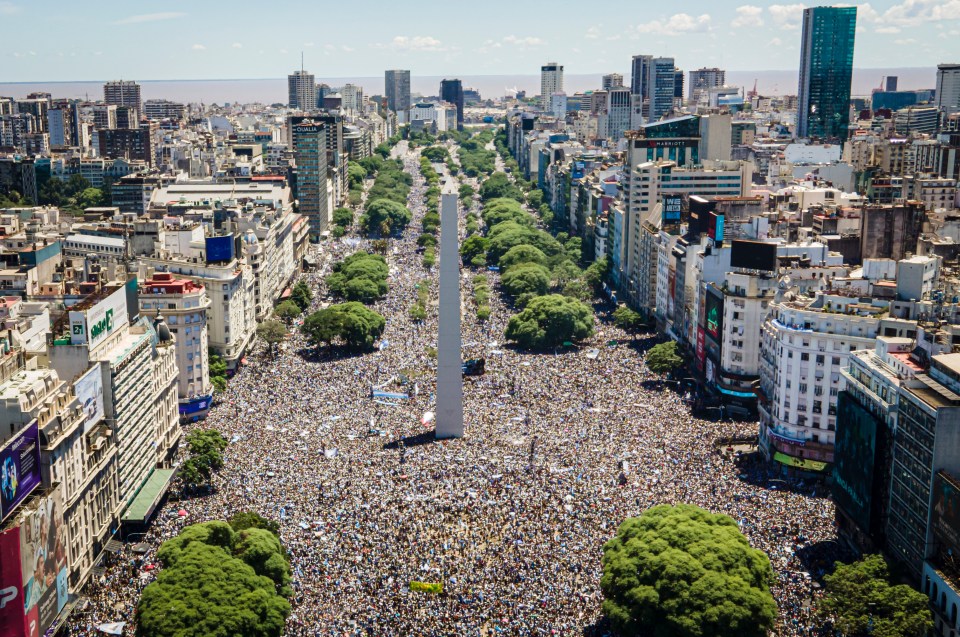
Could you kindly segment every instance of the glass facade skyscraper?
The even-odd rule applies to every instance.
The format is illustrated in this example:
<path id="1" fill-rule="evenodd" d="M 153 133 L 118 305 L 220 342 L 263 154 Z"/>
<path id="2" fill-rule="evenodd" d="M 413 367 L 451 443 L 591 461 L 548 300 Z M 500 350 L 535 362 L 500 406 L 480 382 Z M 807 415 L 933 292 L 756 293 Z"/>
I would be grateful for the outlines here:
<path id="1" fill-rule="evenodd" d="M 797 136 L 801 138 L 842 139 L 847 138 L 857 7 L 812 7 L 804 10 L 801 50 L 800 76 L 798 93 Z"/>

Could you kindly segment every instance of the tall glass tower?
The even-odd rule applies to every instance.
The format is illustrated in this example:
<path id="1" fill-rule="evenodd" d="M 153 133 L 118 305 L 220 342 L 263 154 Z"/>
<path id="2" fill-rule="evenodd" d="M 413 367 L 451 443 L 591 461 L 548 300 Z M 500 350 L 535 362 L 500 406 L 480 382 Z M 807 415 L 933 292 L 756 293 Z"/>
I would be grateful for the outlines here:
<path id="1" fill-rule="evenodd" d="M 823 139 L 845 139 L 847 135 L 857 9 L 856 7 L 812 7 L 804 10 L 799 81 L 797 121 L 797 136 L 801 138 L 816 137 Z"/>

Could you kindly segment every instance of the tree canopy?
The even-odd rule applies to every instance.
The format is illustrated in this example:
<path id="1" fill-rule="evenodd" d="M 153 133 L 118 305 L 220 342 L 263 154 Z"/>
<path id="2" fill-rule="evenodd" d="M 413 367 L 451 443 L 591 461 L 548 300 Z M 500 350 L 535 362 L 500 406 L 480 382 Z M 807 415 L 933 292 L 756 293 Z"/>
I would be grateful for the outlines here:
<path id="1" fill-rule="evenodd" d="M 291 300 L 288 299 L 283 301 L 276 306 L 274 310 L 274 315 L 288 323 L 299 316 L 302 312 L 301 308 Z"/>
<path id="2" fill-rule="evenodd" d="M 501 280 L 504 290 L 512 296 L 518 296 L 522 294 L 530 294 L 541 295 L 546 293 L 550 284 L 550 273 L 544 266 L 534 263 L 521 263 L 512 267 L 502 276 Z"/>
<path id="3" fill-rule="evenodd" d="M 574 298 L 554 294 L 533 298 L 520 313 L 510 318 L 505 333 L 506 339 L 517 342 L 521 347 L 540 349 L 561 344 L 564 342 L 586 338 L 593 334 L 593 314 L 591 308 Z"/>
<path id="4" fill-rule="evenodd" d="M 309 308 L 313 298 L 313 294 L 308 284 L 304 281 L 299 281 L 293 288 L 290 299 L 299 307 L 301 311 L 305 311 Z"/>
<path id="5" fill-rule="evenodd" d="M 333 223 L 338 226 L 346 228 L 353 224 L 354 212 L 348 208 L 341 207 L 334 210 L 333 217 Z"/>
<path id="6" fill-rule="evenodd" d="M 777 608 L 769 589 L 773 574 L 768 558 L 762 551 L 752 548 L 730 516 L 711 513 L 691 505 L 659 505 L 623 522 L 614 538 L 603 546 L 601 589 L 604 594 L 603 611 L 621 636 L 651 635 L 655 637 L 765 637 L 776 621 Z"/>
<path id="7" fill-rule="evenodd" d="M 349 301 L 358 301 L 369 304 L 386 295 L 388 289 L 387 278 L 389 270 L 384 257 L 380 255 L 374 255 L 363 251 L 359 251 L 333 265 L 333 272 L 326 277 L 325 281 L 331 292 Z"/>
<path id="8" fill-rule="evenodd" d="M 927 634 L 934 626 L 927 596 L 906 585 L 891 585 L 888 565 L 881 555 L 874 554 L 848 565 L 838 564 L 834 573 L 824 576 L 825 594 L 819 611 L 827 618 L 832 618 L 836 628 L 848 637 L 921 637 Z"/>
<path id="9" fill-rule="evenodd" d="M 223 458 L 222 453 L 228 445 L 228 441 L 219 431 L 211 429 L 207 430 L 196 429 L 187 434 L 186 440 L 189 457 L 181 464 L 179 474 L 180 478 L 187 487 L 195 487 L 209 482 L 213 472 L 223 467 Z"/>
<path id="10" fill-rule="evenodd" d="M 492 228 L 494 226 L 505 221 L 514 221 L 523 225 L 533 225 L 534 220 L 531 214 L 523 210 L 520 203 L 513 199 L 505 198 L 498 198 L 491 200 L 484 205 L 482 212 L 482 217 L 487 226 Z"/>
<path id="11" fill-rule="evenodd" d="M 486 179 L 481 184 L 479 192 L 481 199 L 485 202 L 492 199 L 501 198 L 511 198 L 521 202 L 525 199 L 520 187 L 519 189 L 504 172 L 495 172 Z M 465 167 L 465 172 L 469 173 Z"/>
<path id="12" fill-rule="evenodd" d="M 342 342 L 347 348 L 359 350 L 369 349 L 382 334 L 385 327 L 385 319 L 379 314 L 367 308 L 359 302 L 347 302 L 326 308 L 312 314 L 305 319 L 302 330 L 312 344 L 316 345 Z"/>
<path id="13" fill-rule="evenodd" d="M 179 535 L 164 542 L 158 552 L 158 558 L 164 566 L 156 580 L 144 589 L 137 610 L 137 634 L 143 637 L 279 637 L 292 607 L 285 598 L 291 595 L 289 563 L 278 538 L 268 530 L 251 527 L 236 533 L 227 522 L 213 521 L 185 527 Z"/>
<path id="14" fill-rule="evenodd" d="M 499 264 L 501 271 L 506 272 L 513 266 L 527 263 L 531 263 L 546 267 L 547 263 L 547 258 L 543 251 L 533 245 L 525 244 L 519 244 L 511 248 L 499 258 Z"/>
<path id="15" fill-rule="evenodd" d="M 367 232 L 383 235 L 390 235 L 399 232 L 408 224 L 412 217 L 410 210 L 403 204 L 389 199 L 380 198 L 378 199 L 368 200 L 363 218 L 363 222 Z"/>
<path id="16" fill-rule="evenodd" d="M 552 236 L 545 232 L 513 221 L 505 221 L 491 228 L 487 236 L 490 242 L 488 249 L 488 262 L 498 264 L 501 257 L 512 247 L 524 244 L 532 245 L 549 257 L 557 255 L 562 251 L 562 247 Z"/>
<path id="17" fill-rule="evenodd" d="M 476 234 L 468 237 L 461 243 L 460 252 L 462 259 L 466 262 L 471 262 L 477 256 L 485 255 L 489 240 Z"/>
<path id="18" fill-rule="evenodd" d="M 655 345 L 649 350 L 646 356 L 646 364 L 649 369 L 657 374 L 666 374 L 674 371 L 683 365 L 683 360 L 677 352 L 677 342 L 671 340 L 666 342 Z"/>
<path id="19" fill-rule="evenodd" d="M 266 342 L 271 350 L 276 345 L 284 340 L 287 336 L 287 330 L 282 322 L 275 320 L 266 320 L 258 325 L 256 331 L 257 335 Z"/>
<path id="20" fill-rule="evenodd" d="M 643 320 L 640 314 L 626 306 L 622 305 L 615 310 L 613 314 L 614 324 L 621 328 L 628 331 L 632 331 L 640 328 L 643 324 Z"/>

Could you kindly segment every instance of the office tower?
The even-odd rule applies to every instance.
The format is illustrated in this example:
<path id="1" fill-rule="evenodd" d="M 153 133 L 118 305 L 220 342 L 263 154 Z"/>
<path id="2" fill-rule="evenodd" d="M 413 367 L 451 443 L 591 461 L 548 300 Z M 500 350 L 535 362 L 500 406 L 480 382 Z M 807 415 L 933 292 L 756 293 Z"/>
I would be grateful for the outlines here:
<path id="1" fill-rule="evenodd" d="M 846 139 L 849 122 L 849 110 L 857 7 L 815 7 L 804 10 L 801 49 L 800 78 L 798 92 L 797 133 L 798 138 Z"/>
<path id="2" fill-rule="evenodd" d="M 551 97 L 554 93 L 563 92 L 563 66 L 555 62 L 549 62 L 541 67 L 541 90 L 540 95 L 541 105 L 541 109 L 545 111 L 549 110 Z"/>
<path id="3" fill-rule="evenodd" d="M 631 84 L 630 86 L 632 95 L 638 95 L 646 97 L 648 95 L 647 84 L 649 73 L 649 69 L 652 63 L 652 56 L 648 55 L 636 55 L 632 57 L 631 74 Z"/>
<path id="4" fill-rule="evenodd" d="M 886 79 L 885 90 L 888 92 L 894 92 L 898 90 L 898 76 L 887 76 Z"/>
<path id="5" fill-rule="evenodd" d="M 327 130 L 323 123 L 308 118 L 291 127 L 295 143 L 294 147 L 297 169 L 297 197 L 299 205 L 299 212 L 306 217 L 310 226 L 310 235 L 319 236 L 329 229 L 330 213 L 328 202 Z"/>
<path id="6" fill-rule="evenodd" d="M 73 138 L 72 127 L 72 114 L 69 104 L 57 104 L 48 111 L 48 130 L 50 138 L 50 146 L 57 147 L 70 146 Z"/>
<path id="7" fill-rule="evenodd" d="M 118 129 L 105 129 L 98 131 L 98 149 L 101 157 L 110 159 L 123 158 L 130 160 L 142 160 L 149 165 L 153 165 L 150 128 Z"/>
<path id="8" fill-rule="evenodd" d="M 17 109 L 20 114 L 30 115 L 33 119 L 33 128 L 35 132 L 47 132 L 47 114 L 50 102 L 46 97 L 27 97 L 29 98 L 16 100 L 16 105 Z"/>
<path id="9" fill-rule="evenodd" d="M 683 106 L 684 90 L 684 72 L 678 68 L 674 68 L 674 100 L 675 106 Z"/>
<path id="10" fill-rule="evenodd" d="M 622 86 L 612 88 L 606 92 L 606 99 L 603 112 L 600 118 L 600 124 L 597 128 L 602 128 L 600 135 L 617 142 L 631 126 L 631 95 L 629 89 Z"/>
<path id="11" fill-rule="evenodd" d="M 406 111 L 409 110 L 411 102 L 410 91 L 410 70 L 385 70 L 385 95 L 387 99 L 387 109 L 396 112 Z"/>
<path id="12" fill-rule="evenodd" d="M 141 90 L 140 85 L 133 81 L 121 81 L 108 82 L 104 84 L 104 100 L 108 105 L 125 106 L 135 107 L 138 112 L 142 112 L 141 95 Z"/>
<path id="13" fill-rule="evenodd" d="M 317 104 L 315 76 L 303 70 L 299 70 L 288 76 L 288 107 L 303 110 L 311 110 L 315 108 Z"/>
<path id="14" fill-rule="evenodd" d="M 702 101 L 706 102 L 706 97 L 710 88 L 719 87 L 725 85 L 725 70 L 717 68 L 704 68 L 706 67 L 689 72 L 689 100 L 691 104 L 696 104 Z"/>
<path id="15" fill-rule="evenodd" d="M 144 101 L 144 116 L 150 120 L 164 120 L 164 119 L 181 120 L 185 118 L 186 111 L 184 104 L 163 99 L 157 99 Z"/>
<path id="16" fill-rule="evenodd" d="M 643 115 L 647 122 L 656 121 L 673 108 L 675 95 L 676 75 L 674 59 L 662 57 L 658 58 L 647 55 L 634 55 L 632 63 L 631 94 L 641 96 L 643 101 Z"/>
<path id="17" fill-rule="evenodd" d="M 960 111 L 960 64 L 955 63 L 938 65 L 936 91 L 937 106 L 949 114 Z"/>
<path id="18" fill-rule="evenodd" d="M 340 89 L 341 97 L 341 107 L 344 111 L 352 113 L 360 113 L 364 112 L 364 97 L 362 87 L 354 84 L 347 83 Z"/>
<path id="19" fill-rule="evenodd" d="M 117 105 L 95 105 L 93 111 L 94 121 L 94 125 L 98 130 L 113 129 L 117 128 Z"/>
<path id="20" fill-rule="evenodd" d="M 333 89 L 329 85 L 325 83 L 321 83 L 316 85 L 316 89 L 317 99 L 316 104 L 317 108 L 324 108 L 324 98 L 328 95 L 334 93 Z"/>
<path id="21" fill-rule="evenodd" d="M 135 107 L 125 106 L 118 106 L 116 110 L 116 128 L 123 129 L 133 129 L 139 127 L 139 112 Z"/>
<path id="22" fill-rule="evenodd" d="M 623 86 L 623 75 L 618 73 L 613 73 L 602 76 L 602 90 L 610 90 L 610 89 Z"/>
<path id="23" fill-rule="evenodd" d="M 464 104 L 464 99 L 461 79 L 445 79 L 441 81 L 440 90 L 440 99 L 447 102 L 455 105 L 457 109 L 457 130 L 462 130 L 464 118 L 463 116 Z M 550 99 L 551 94 L 547 96 Z"/>

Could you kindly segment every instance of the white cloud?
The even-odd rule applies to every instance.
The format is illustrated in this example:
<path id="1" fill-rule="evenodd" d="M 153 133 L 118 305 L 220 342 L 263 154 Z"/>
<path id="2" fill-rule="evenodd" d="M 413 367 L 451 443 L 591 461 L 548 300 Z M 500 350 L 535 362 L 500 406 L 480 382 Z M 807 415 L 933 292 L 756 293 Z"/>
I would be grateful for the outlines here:
<path id="1" fill-rule="evenodd" d="M 778 37 L 773 37 L 767 44 L 767 46 L 773 46 L 777 47 L 782 46 L 782 40 Z"/>
<path id="2" fill-rule="evenodd" d="M 232 48 L 239 49 L 243 48 L 242 47 L 242 44 L 238 42 L 234 42 L 232 45 Z"/>
<path id="3" fill-rule="evenodd" d="M 118 25 L 151 22 L 181 18 L 188 14 L 181 12 L 160 12 L 158 13 L 141 14 L 126 17 L 116 21 L 113 23 Z"/>
<path id="4" fill-rule="evenodd" d="M 752 5 L 744 5 L 736 8 L 737 17 L 731 22 L 731 26 L 735 27 L 758 27 L 763 25 L 762 14 L 764 10 L 760 7 Z"/>
<path id="5" fill-rule="evenodd" d="M 314 47 L 316 43 L 312 42 L 307 42 L 303 44 L 303 46 L 308 48 L 310 47 Z"/>
<path id="6" fill-rule="evenodd" d="M 704 32 L 710 30 L 711 16 L 706 13 L 696 17 L 684 13 L 680 13 L 672 16 L 665 21 L 656 20 L 635 26 L 636 33 L 647 34 L 666 35 L 671 36 L 686 33 Z"/>
<path id="7" fill-rule="evenodd" d="M 795 29 L 799 28 L 801 22 L 803 11 L 806 7 L 802 4 L 798 3 L 797 4 L 781 5 L 769 5 L 768 10 L 775 24 L 781 28 L 786 29 Z"/>
<path id="8" fill-rule="evenodd" d="M 439 40 L 430 36 L 395 36 L 390 46 L 396 49 L 405 51 L 428 52 L 440 52 L 448 50 Z"/>
<path id="9" fill-rule="evenodd" d="M 324 47 L 324 49 L 328 51 L 332 51 L 336 49 L 336 48 L 334 45 L 330 44 L 325 44 Z"/>
<path id="10" fill-rule="evenodd" d="M 545 42 L 541 38 L 529 36 L 525 37 L 519 37 L 512 35 L 508 35 L 503 40 L 504 43 L 523 47 L 534 47 L 543 45 Z"/>
<path id="11" fill-rule="evenodd" d="M 13 15 L 19 13 L 22 9 L 17 5 L 8 1 L 0 1 L 0 15 Z"/>
<path id="12" fill-rule="evenodd" d="M 588 28 L 584 37 L 587 39 L 596 39 L 600 38 L 601 30 L 599 26 L 592 26 Z"/>
<path id="13" fill-rule="evenodd" d="M 906 38 L 902 39 L 897 39 L 893 42 L 898 45 L 911 45 L 916 43 L 916 40 L 913 38 Z"/>
<path id="14" fill-rule="evenodd" d="M 355 51 L 355 49 L 346 45 L 342 45 L 341 48 L 344 52 L 351 52 Z"/>
<path id="15" fill-rule="evenodd" d="M 901 28 L 894 26 L 882 26 L 884 27 L 879 27 L 875 29 L 875 33 L 882 34 L 896 34 L 901 32 Z"/>
<path id="16" fill-rule="evenodd" d="M 924 23 L 960 19 L 960 0 L 905 0 L 901 4 L 897 4 L 891 7 L 882 14 L 881 18 L 883 22 L 905 26 L 914 26 Z"/>
<path id="17" fill-rule="evenodd" d="M 199 51 L 206 50 L 206 48 L 204 45 L 197 43 L 198 44 L 193 44 L 191 48 L 193 50 Z"/>

